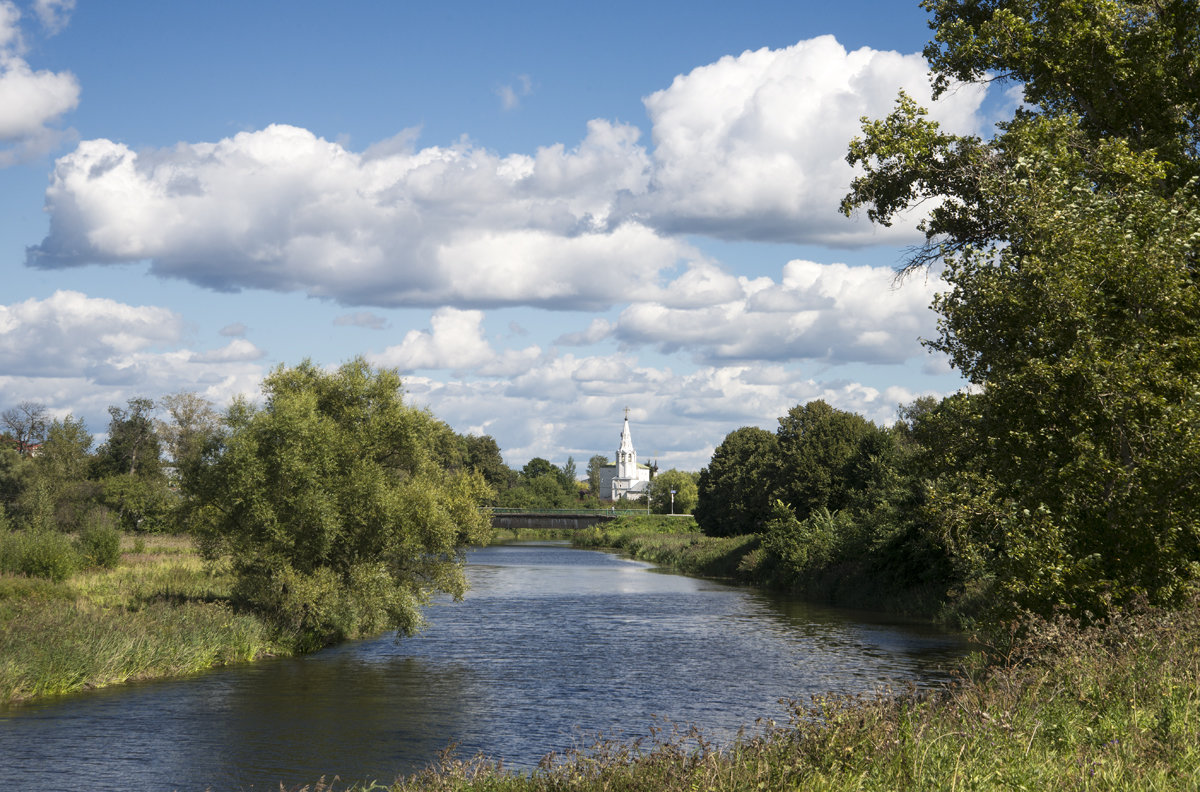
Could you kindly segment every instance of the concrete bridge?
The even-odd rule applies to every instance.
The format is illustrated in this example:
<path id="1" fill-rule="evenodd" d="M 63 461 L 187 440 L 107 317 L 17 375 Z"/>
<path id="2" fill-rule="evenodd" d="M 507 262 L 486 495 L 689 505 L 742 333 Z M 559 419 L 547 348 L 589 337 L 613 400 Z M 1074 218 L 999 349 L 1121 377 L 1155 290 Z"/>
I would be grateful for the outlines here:
<path id="1" fill-rule="evenodd" d="M 530 510 L 503 508 L 492 508 L 492 524 L 494 528 L 510 530 L 525 529 L 577 530 L 613 520 L 623 515 L 645 515 L 650 512 L 646 509 L 552 509 Z"/>

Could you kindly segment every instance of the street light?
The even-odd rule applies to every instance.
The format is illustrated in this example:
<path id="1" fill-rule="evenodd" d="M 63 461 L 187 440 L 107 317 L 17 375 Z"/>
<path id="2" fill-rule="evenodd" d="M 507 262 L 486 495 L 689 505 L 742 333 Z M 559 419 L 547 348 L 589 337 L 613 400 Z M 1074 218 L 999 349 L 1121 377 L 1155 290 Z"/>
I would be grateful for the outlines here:
<path id="1" fill-rule="evenodd" d="M 673 517 L 674 513 L 674 497 L 676 493 L 675 488 L 670 490 L 671 502 L 670 513 Z"/>

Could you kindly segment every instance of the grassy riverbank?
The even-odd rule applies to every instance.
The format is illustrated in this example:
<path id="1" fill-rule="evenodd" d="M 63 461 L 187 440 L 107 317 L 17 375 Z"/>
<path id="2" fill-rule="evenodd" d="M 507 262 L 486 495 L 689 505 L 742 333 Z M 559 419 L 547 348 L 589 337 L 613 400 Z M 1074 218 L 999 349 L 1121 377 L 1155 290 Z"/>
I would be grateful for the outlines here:
<path id="1" fill-rule="evenodd" d="M 929 695 L 906 693 L 867 698 L 826 698 L 795 705 L 791 724 L 765 724 L 735 745 L 718 749 L 693 731 L 662 732 L 641 743 L 603 743 L 588 750 L 552 758 L 534 773 L 510 773 L 486 760 L 444 760 L 439 766 L 388 787 L 398 792 L 476 790 L 521 792 L 641 790 L 659 792 L 703 790 L 989 790 L 993 789 L 1128 790 L 1189 790 L 1200 788 L 1200 601 L 1175 612 L 1150 611 L 1119 617 L 1103 628 L 1087 628 L 1065 621 L 1027 623 L 1027 636 L 1009 643 L 990 663 L 976 662 L 953 687 Z"/>
<path id="2" fill-rule="evenodd" d="M 701 533 L 692 517 L 655 515 L 651 516 L 627 516 L 578 531 L 571 537 L 574 545 L 581 547 L 617 549 L 635 558 L 692 575 L 729 578 L 751 583 L 762 553 L 758 552 L 759 542 L 757 536 L 709 537 Z"/>
<path id="3" fill-rule="evenodd" d="M 139 542 L 123 541 L 121 558 L 115 568 L 80 571 L 61 581 L 6 575 L 0 576 L 0 705 L 139 679 L 179 676 L 219 665 L 241 662 L 287 650 L 272 641 L 270 629 L 255 616 L 234 612 L 227 603 L 232 577 L 203 563 L 187 537 L 153 536 Z"/>
<path id="4" fill-rule="evenodd" d="M 654 515 L 650 516 L 627 516 L 577 532 L 570 538 L 577 547 L 617 549 L 633 557 L 686 574 L 727 579 L 739 583 L 795 593 L 815 602 L 842 607 L 884 611 L 928 618 L 962 626 L 962 613 L 943 613 L 944 603 L 936 589 L 900 583 L 908 577 L 861 560 L 814 570 L 812 574 L 798 577 L 793 570 L 766 551 L 758 534 L 716 537 L 704 535 L 691 517 Z"/>

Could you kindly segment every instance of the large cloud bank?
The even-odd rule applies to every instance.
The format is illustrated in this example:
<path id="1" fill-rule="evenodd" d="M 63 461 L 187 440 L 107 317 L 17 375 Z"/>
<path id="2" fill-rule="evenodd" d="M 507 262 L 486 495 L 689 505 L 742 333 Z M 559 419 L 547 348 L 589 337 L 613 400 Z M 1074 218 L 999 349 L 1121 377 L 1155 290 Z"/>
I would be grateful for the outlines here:
<path id="1" fill-rule="evenodd" d="M 416 149 L 408 132 L 358 153 L 299 128 L 277 125 L 210 143 L 181 143 L 170 149 L 136 151 L 107 139 L 88 140 L 58 161 L 47 194 L 50 235 L 28 251 L 27 263 L 42 268 L 147 260 L 155 273 L 222 290 L 257 288 L 302 292 L 354 305 L 479 307 L 517 305 L 596 311 L 621 302 L 624 294 L 661 288 L 674 268 L 706 264 L 674 235 L 685 232 L 730 239 L 857 244 L 879 241 L 881 232 L 835 213 L 851 174 L 844 152 L 863 115 L 885 114 L 900 88 L 928 101 L 927 73 L 921 57 L 864 49 L 848 52 L 829 36 L 781 49 L 748 52 L 696 69 L 646 99 L 654 148 L 647 150 L 636 127 L 594 119 L 578 146 L 548 146 L 529 154 L 501 155 L 469 143 Z M 933 116 L 955 130 L 977 129 L 982 92 L 973 88 L 949 93 L 933 107 Z"/>

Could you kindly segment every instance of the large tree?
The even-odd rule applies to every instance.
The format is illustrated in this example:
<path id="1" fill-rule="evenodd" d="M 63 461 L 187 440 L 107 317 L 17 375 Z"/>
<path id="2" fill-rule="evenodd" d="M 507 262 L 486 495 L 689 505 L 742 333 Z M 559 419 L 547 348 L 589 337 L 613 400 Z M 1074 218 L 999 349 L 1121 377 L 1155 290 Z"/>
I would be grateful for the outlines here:
<path id="1" fill-rule="evenodd" d="M 888 119 L 866 123 L 848 158 L 864 168 L 843 205 L 847 211 L 865 206 L 873 220 L 888 223 L 899 210 L 935 198 L 924 228 L 928 242 L 912 264 L 941 260 L 949 290 L 934 303 L 941 316 L 940 335 L 934 342 L 979 390 L 976 401 L 979 468 L 938 501 L 970 519 L 943 518 L 974 532 L 973 542 L 987 551 L 1002 592 L 1017 606 L 1046 609 L 1062 604 L 1095 612 L 1144 592 L 1157 601 L 1172 601 L 1195 589 L 1200 572 L 1200 403 L 1195 385 L 1200 368 L 1200 54 L 1200 5 L 1194 1 L 927 0 L 936 36 L 927 49 L 937 91 L 950 90 L 957 80 L 1020 84 L 1026 102 L 991 140 L 945 134 L 906 96 Z"/>
<path id="2" fill-rule="evenodd" d="M 188 476 L 194 467 L 201 464 L 206 450 L 220 435 L 223 419 L 213 403 L 194 392 L 183 391 L 166 396 L 159 400 L 159 406 L 166 411 L 167 420 L 154 420 L 155 430 L 173 467 L 176 480 Z"/>
<path id="3" fill-rule="evenodd" d="M 227 435 L 189 489 L 190 504 L 205 525 L 208 553 L 228 550 L 232 555 L 237 597 L 270 615 L 304 649 L 390 627 L 409 634 L 421 624 L 421 608 L 436 591 L 460 597 L 465 590 L 462 547 L 487 539 L 491 525 L 478 506 L 490 492 L 480 473 L 465 468 L 447 469 L 442 459 L 448 428 L 429 413 L 403 404 L 399 376 L 391 369 L 376 370 L 359 358 L 329 373 L 307 361 L 294 368 L 279 367 L 262 383 L 266 403 L 259 409 L 241 400 L 229 410 Z"/>
<path id="4" fill-rule="evenodd" d="M 758 531 L 771 516 L 775 471 L 779 447 L 775 434 L 757 427 L 742 427 L 728 434 L 715 450 L 708 466 L 700 472 L 698 483 L 698 501 L 694 511 L 695 519 L 705 534 L 720 536 L 746 534 Z"/>
<path id="5" fill-rule="evenodd" d="M 868 438 L 881 433 L 876 426 L 859 415 L 834 408 L 821 399 L 791 408 L 786 415 L 779 418 L 777 468 L 774 474 L 775 486 L 774 497 L 784 501 L 801 521 L 820 507 L 835 511 L 846 506 L 855 482 L 850 469 Z"/>

